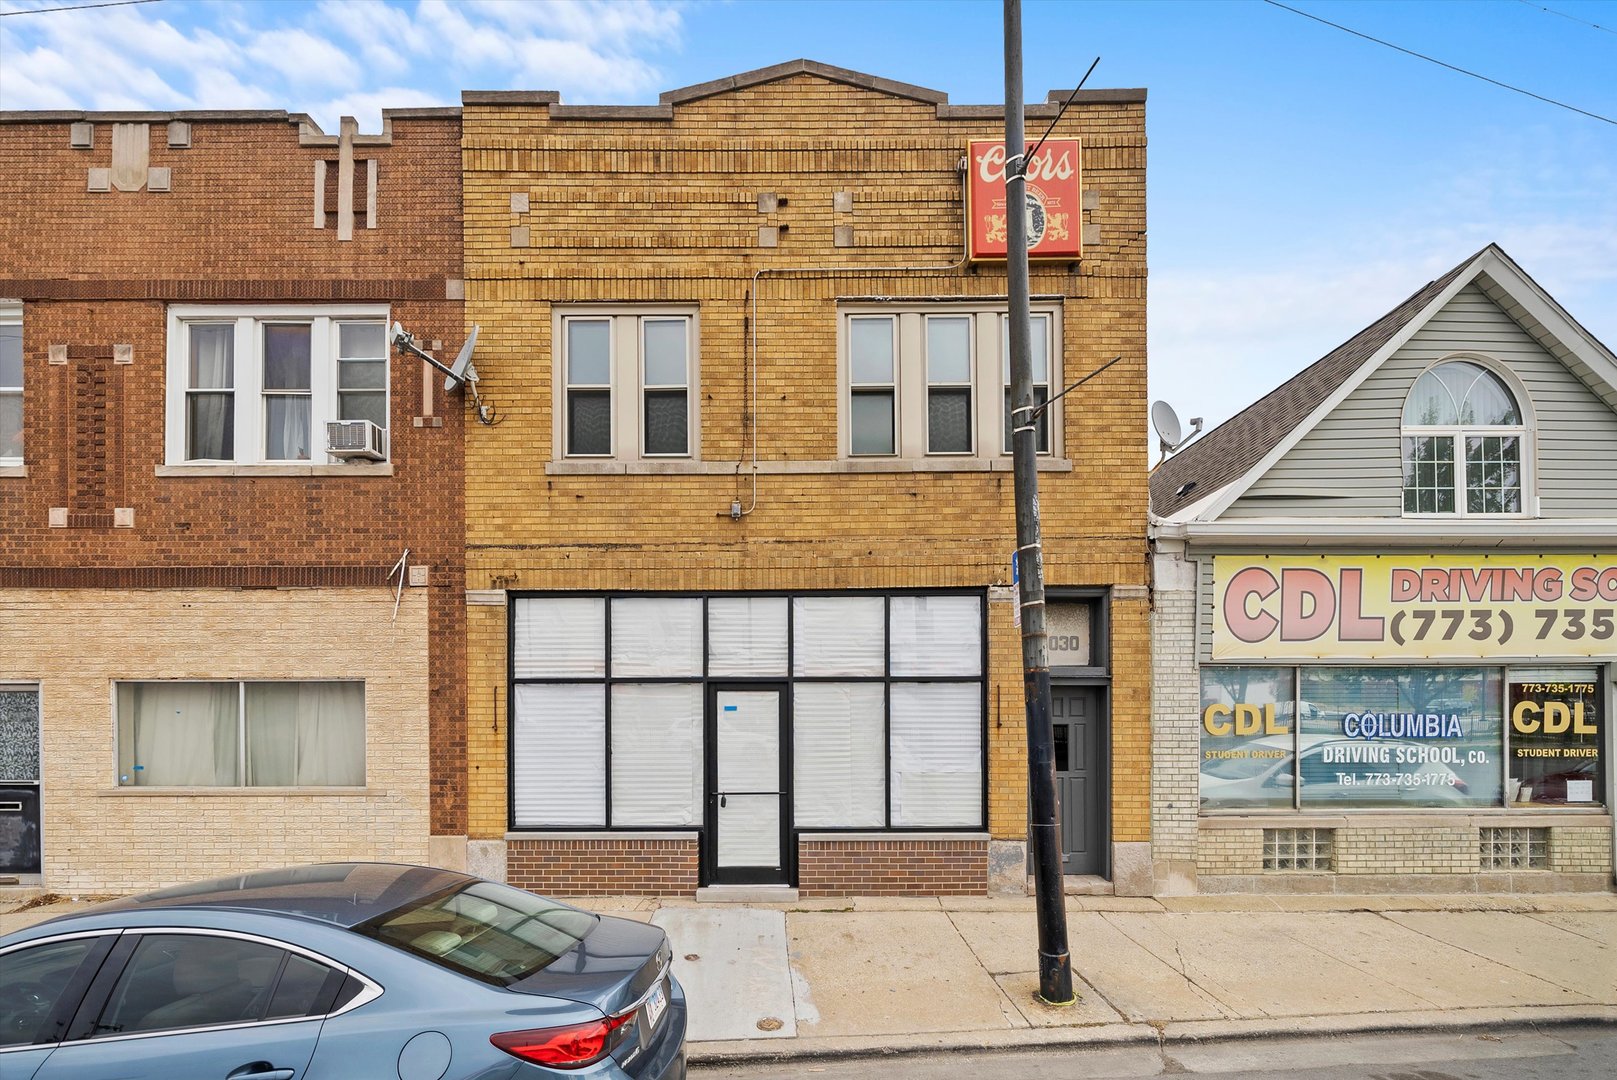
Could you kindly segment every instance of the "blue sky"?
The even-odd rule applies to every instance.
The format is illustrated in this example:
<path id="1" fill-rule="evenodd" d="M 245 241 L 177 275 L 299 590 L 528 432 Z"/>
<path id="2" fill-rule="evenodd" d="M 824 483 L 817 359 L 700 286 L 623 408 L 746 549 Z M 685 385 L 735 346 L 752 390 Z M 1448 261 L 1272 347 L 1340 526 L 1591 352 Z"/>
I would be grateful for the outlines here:
<path id="1" fill-rule="evenodd" d="M 1148 87 L 1152 393 L 1218 423 L 1490 240 L 1501 244 L 1599 338 L 1617 347 L 1617 128 L 1402 55 L 1256 0 L 1024 2 L 1028 99 L 1074 83 L 1097 54 L 1103 58 L 1090 87 Z M 552 88 L 574 103 L 654 101 L 658 92 L 801 56 L 941 90 L 959 104 L 1003 100 L 999 0 L 815 2 L 416 0 L 160 0 L 156 3 L 0 17 L 0 108 L 277 108 L 310 112 L 330 131 L 346 112 L 374 131 L 381 107 L 457 103 L 460 89 Z M 1287 0 L 1294 7 L 1533 92 L 1617 119 L 1617 2 L 1607 0 L 1478 0 L 1442 3 Z M 0 13 L 87 2 L 83 0 L 0 0 Z"/>

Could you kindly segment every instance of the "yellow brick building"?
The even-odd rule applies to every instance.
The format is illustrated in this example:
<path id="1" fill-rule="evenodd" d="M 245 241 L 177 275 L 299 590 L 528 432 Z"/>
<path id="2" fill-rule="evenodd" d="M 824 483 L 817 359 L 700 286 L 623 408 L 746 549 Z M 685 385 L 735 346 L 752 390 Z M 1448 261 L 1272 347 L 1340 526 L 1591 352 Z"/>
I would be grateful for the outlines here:
<path id="1" fill-rule="evenodd" d="M 1025 883 L 1025 716 L 1011 586 L 1012 477 L 1003 439 L 1005 268 L 962 257 L 967 141 L 1003 137 L 1003 107 L 950 105 L 944 94 L 802 60 L 664 94 L 658 106 L 570 107 L 548 93 L 467 92 L 463 104 L 466 320 L 477 325 L 480 390 L 498 423 L 470 426 L 467 442 L 468 867 L 518 884 L 570 892 L 678 891 L 739 881 L 823 892 L 970 892 Z M 1112 880 L 1120 893 L 1149 890 L 1149 654 L 1146 525 L 1146 294 L 1144 90 L 1080 92 L 1053 137 L 1081 140 L 1082 259 L 1033 265 L 1035 351 L 1048 395 L 1121 358 L 1050 407 L 1040 478 L 1057 690 L 1058 768 L 1066 801 L 1068 872 Z M 1026 110 L 1032 137 L 1043 131 L 1067 94 Z"/>

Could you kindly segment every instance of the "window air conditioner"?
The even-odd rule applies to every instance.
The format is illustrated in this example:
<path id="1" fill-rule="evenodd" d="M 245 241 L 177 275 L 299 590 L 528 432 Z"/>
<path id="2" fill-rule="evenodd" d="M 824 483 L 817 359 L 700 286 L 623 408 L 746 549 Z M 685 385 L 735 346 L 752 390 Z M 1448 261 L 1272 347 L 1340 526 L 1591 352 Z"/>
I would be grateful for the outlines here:
<path id="1" fill-rule="evenodd" d="M 348 458 L 362 458 L 380 461 L 385 459 L 385 435 L 381 428 L 369 420 L 329 421 L 327 425 L 328 441 L 327 452 L 331 457 Z"/>

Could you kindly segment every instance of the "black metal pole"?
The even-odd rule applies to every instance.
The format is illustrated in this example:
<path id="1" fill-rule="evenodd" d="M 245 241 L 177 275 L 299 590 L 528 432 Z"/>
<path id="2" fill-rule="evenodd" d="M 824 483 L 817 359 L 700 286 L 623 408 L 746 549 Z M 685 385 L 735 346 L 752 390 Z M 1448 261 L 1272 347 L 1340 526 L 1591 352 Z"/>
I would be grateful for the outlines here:
<path id="1" fill-rule="evenodd" d="M 1068 1004 L 1074 1000 L 1064 903 L 1059 824 L 1056 809 L 1050 678 L 1045 633 L 1045 602 L 1036 465 L 1036 430 L 1038 418 L 1033 397 L 1029 341 L 1031 328 L 1026 207 L 1024 105 L 1020 0 L 1004 0 L 1006 152 L 1007 265 L 1015 507 L 1028 750 L 1029 808 L 1029 842 L 1032 849 L 1039 945 L 1040 997 L 1050 1004 Z"/>

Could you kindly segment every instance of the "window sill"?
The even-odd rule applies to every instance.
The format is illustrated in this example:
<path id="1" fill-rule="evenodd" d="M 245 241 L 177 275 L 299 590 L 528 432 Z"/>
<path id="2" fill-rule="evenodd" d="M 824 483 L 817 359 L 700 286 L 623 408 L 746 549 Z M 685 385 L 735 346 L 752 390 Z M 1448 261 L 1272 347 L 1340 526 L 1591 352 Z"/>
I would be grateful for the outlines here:
<path id="1" fill-rule="evenodd" d="M 26 465 L 0 465 L 0 478 L 27 478 L 28 472 Z"/>
<path id="2" fill-rule="evenodd" d="M 356 798 L 373 796 L 381 793 L 367 787 L 181 787 L 120 787 L 98 789 L 95 793 L 97 797 L 169 797 L 173 798 L 222 797 L 230 798 L 253 797 Z"/>
<path id="3" fill-rule="evenodd" d="M 657 841 L 694 841 L 699 837 L 698 826 L 694 825 L 685 830 L 615 830 L 609 829 L 579 830 L 555 830 L 509 831 L 504 836 L 505 841 L 625 841 L 634 842 Z"/>
<path id="4" fill-rule="evenodd" d="M 223 476 L 246 477 L 384 477 L 393 475 L 393 465 L 390 461 L 377 463 L 346 465 L 235 465 L 231 464 L 181 465 L 160 465 L 155 467 L 154 475 L 158 477 L 216 477 Z"/>
<path id="5" fill-rule="evenodd" d="M 758 475 L 831 475 L 873 473 L 884 474 L 933 472 L 940 473 L 992 472 L 1008 473 L 1014 470 L 1011 458 L 938 457 L 914 459 L 886 458 L 759 462 L 756 468 Z M 752 468 L 744 462 L 738 470 L 736 462 L 662 461 L 593 461 L 564 460 L 545 463 L 545 474 L 556 476 L 643 475 L 715 475 L 732 477 L 738 474 L 751 474 Z M 1037 470 L 1042 473 L 1065 473 L 1074 471 L 1070 459 L 1038 458 Z"/>
<path id="6" fill-rule="evenodd" d="M 1507 807 L 1442 808 L 1358 808 L 1325 812 L 1278 809 L 1267 811 L 1240 810 L 1226 811 L 1201 811 L 1198 826 L 1205 830 L 1271 828 L 1350 828 L 1359 826 L 1427 828 L 1439 823 L 1496 827 L 1513 825 L 1597 827 L 1609 827 L 1614 819 L 1604 805 L 1581 808 L 1550 806 L 1538 809 Z"/>

